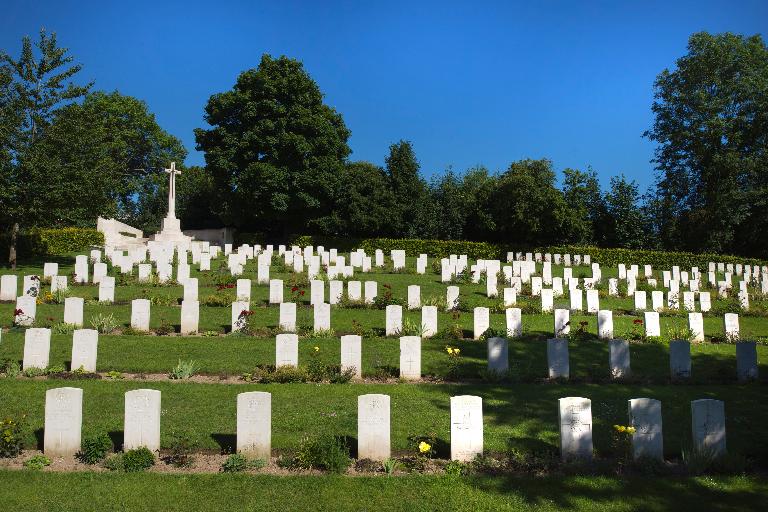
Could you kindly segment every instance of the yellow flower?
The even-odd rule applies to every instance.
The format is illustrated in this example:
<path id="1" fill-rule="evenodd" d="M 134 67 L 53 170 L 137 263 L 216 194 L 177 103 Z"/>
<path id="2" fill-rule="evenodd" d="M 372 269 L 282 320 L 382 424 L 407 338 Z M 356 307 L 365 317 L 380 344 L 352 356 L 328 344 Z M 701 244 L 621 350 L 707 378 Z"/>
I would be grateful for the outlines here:
<path id="1" fill-rule="evenodd" d="M 319 352 L 320 348 L 318 346 L 314 346 L 314 350 L 315 352 Z"/>
<path id="2" fill-rule="evenodd" d="M 431 445 L 423 441 L 421 442 L 420 442 L 418 446 L 420 453 L 425 453 L 430 451 L 431 447 Z"/>
<path id="3" fill-rule="evenodd" d="M 459 355 L 460 351 L 460 349 L 456 348 L 454 350 L 454 354 L 457 355 Z"/>
<path id="4" fill-rule="evenodd" d="M 626 428 L 626 432 L 630 434 L 634 434 L 636 431 L 636 429 L 635 428 L 630 426 Z"/>
<path id="5" fill-rule="evenodd" d="M 624 426 L 619 426 L 618 430 L 620 431 L 618 432 L 624 432 L 626 431 L 626 427 Z"/>
<path id="6" fill-rule="evenodd" d="M 447 353 L 450 355 L 454 354 L 453 353 L 453 349 L 450 347 L 446 347 Z"/>
<path id="7" fill-rule="evenodd" d="M 618 431 L 620 429 L 620 425 L 615 425 L 617 424 L 613 425 L 613 428 Z"/>

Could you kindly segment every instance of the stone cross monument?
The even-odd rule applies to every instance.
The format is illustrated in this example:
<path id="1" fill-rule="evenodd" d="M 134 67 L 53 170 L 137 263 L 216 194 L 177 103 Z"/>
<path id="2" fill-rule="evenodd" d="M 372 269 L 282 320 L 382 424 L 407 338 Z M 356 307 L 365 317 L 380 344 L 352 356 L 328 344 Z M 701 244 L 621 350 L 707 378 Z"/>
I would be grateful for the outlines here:
<path id="1" fill-rule="evenodd" d="M 153 236 L 154 241 L 171 242 L 177 245 L 183 245 L 187 244 L 191 241 L 191 237 L 184 235 L 180 228 L 180 220 L 175 216 L 176 176 L 182 173 L 176 169 L 175 162 L 172 162 L 170 168 L 164 169 L 165 173 L 169 174 L 168 208 L 168 212 L 166 216 L 162 221 L 161 232 Z"/>

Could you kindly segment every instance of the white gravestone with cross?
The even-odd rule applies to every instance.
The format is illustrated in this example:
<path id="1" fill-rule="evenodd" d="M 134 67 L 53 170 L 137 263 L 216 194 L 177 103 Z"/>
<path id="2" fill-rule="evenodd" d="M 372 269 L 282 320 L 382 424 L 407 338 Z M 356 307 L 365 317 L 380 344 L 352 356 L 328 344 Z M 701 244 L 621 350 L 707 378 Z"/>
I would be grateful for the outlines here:
<path id="1" fill-rule="evenodd" d="M 154 241 L 167 242 L 171 242 L 177 244 L 189 244 L 192 238 L 183 234 L 181 230 L 180 221 L 175 214 L 176 182 L 176 177 L 181 174 L 181 171 L 176 169 L 175 162 L 171 162 L 171 167 L 163 170 L 169 175 L 168 206 L 168 211 L 166 217 L 162 220 L 161 231 L 154 236 Z"/>
<path id="2" fill-rule="evenodd" d="M 285 333 L 276 335 L 276 358 L 275 367 L 287 366 L 296 367 L 298 364 L 298 334 Z"/>
<path id="3" fill-rule="evenodd" d="M 123 450 L 128 450 L 145 447 L 151 451 L 158 451 L 160 446 L 161 391 L 149 389 L 137 389 L 125 393 L 124 406 L 124 433 Z"/>
<path id="4" fill-rule="evenodd" d="M 559 399 L 559 418 L 561 457 L 566 460 L 576 458 L 591 459 L 593 454 L 592 429 L 591 400 L 580 397 L 568 397 Z"/>
<path id="5" fill-rule="evenodd" d="M 638 398 L 628 400 L 629 418 L 629 426 L 636 428 L 632 436 L 632 446 L 634 459 L 644 458 L 644 457 L 663 460 L 663 444 L 661 402 L 657 400 L 648 398 Z"/>
<path id="6" fill-rule="evenodd" d="M 450 401 L 451 415 L 451 460 L 470 461 L 483 453 L 483 427 L 482 398 L 478 396 L 464 395 L 451 397 Z"/>
<path id="7" fill-rule="evenodd" d="M 418 336 L 405 336 L 400 338 L 400 377 L 409 380 L 419 380 L 421 377 L 421 338 Z"/>
<path id="8" fill-rule="evenodd" d="M 724 401 L 709 399 L 700 399 L 691 402 L 693 448 L 697 451 L 710 454 L 714 457 L 726 454 L 726 435 L 725 424 Z"/>
<path id="9" fill-rule="evenodd" d="M 47 328 L 28 328 L 25 333 L 25 339 L 23 355 L 23 369 L 25 370 L 32 367 L 44 369 L 48 367 L 49 361 L 51 330 Z"/>

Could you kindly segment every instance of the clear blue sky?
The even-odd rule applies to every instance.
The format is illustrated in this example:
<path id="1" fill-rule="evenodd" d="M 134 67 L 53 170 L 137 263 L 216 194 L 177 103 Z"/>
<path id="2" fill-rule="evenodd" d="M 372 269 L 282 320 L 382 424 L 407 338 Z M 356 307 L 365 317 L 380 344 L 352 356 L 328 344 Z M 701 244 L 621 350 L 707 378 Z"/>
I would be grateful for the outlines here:
<path id="1" fill-rule="evenodd" d="M 181 139 L 190 153 L 186 164 L 204 164 L 203 155 L 194 150 L 193 128 L 204 126 L 203 109 L 210 94 L 230 89 L 241 71 L 257 66 L 263 52 L 300 59 L 326 96 L 326 102 L 341 112 L 351 132 L 352 159 L 383 163 L 389 144 L 403 138 L 412 141 L 426 177 L 450 167 L 460 171 L 480 163 L 495 171 L 518 159 L 549 157 L 558 169 L 595 167 L 605 187 L 610 176 L 623 172 L 644 186 L 653 183 L 652 144 L 640 136 L 651 124 L 652 83 L 656 75 L 685 53 L 688 35 L 697 31 L 765 34 L 768 23 L 768 0 L 663 2 L 634 1 L 416 2 L 315 1 L 114 2 L 26 1 L 4 0 L 0 20 L 0 47 L 17 56 L 23 34 L 36 35 L 41 25 L 57 33 L 59 40 L 84 67 L 82 78 L 95 80 L 97 89 L 113 90 L 145 100 L 163 128 Z"/>

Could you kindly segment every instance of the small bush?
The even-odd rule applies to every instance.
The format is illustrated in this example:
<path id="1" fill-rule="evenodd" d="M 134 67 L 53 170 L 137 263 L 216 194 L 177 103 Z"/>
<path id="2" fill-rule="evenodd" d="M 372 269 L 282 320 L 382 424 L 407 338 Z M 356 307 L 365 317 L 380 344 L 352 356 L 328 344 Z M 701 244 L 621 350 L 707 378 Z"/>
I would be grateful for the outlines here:
<path id="1" fill-rule="evenodd" d="M 112 442 L 110 438 L 106 433 L 104 433 L 97 435 L 84 438 L 81 444 L 81 449 L 77 456 L 79 460 L 90 465 L 95 464 L 104 460 L 107 454 L 112 448 Z"/>
<path id="2" fill-rule="evenodd" d="M 192 454 L 194 447 L 194 445 L 189 435 L 181 432 L 173 431 L 171 433 L 170 452 L 165 459 L 166 463 L 170 464 L 176 467 L 182 468 L 187 467 L 191 467 L 194 461 Z"/>
<path id="3" fill-rule="evenodd" d="M 73 334 L 74 330 L 78 328 L 75 324 L 61 323 L 56 323 L 51 326 L 51 330 L 52 334 Z"/>
<path id="4" fill-rule="evenodd" d="M 146 447 L 142 447 L 124 452 L 122 459 L 123 470 L 127 472 L 140 472 L 148 469 L 155 464 L 155 458 L 153 453 Z"/>
<path id="5" fill-rule="evenodd" d="M 328 435 L 324 435 L 314 438 L 304 438 L 301 442 L 299 447 L 289 462 L 289 467 L 296 469 L 317 469 L 324 470 L 335 473 L 341 473 L 345 472 L 352 462 L 349 454 L 349 450 L 344 440 L 340 437 Z"/>
<path id="6" fill-rule="evenodd" d="M 4 374 L 6 378 L 15 378 L 21 374 L 21 367 L 17 361 L 8 359 L 4 361 L 0 371 Z"/>
<path id="7" fill-rule="evenodd" d="M 8 417 L 0 422 L 0 458 L 6 458 L 15 457 L 21 453 L 23 446 L 24 431 L 26 419 L 26 414 L 18 418 Z"/>
<path id="8" fill-rule="evenodd" d="M 93 329 L 97 330 L 101 334 L 109 334 L 113 332 L 118 326 L 118 324 L 114 317 L 113 313 L 105 314 L 100 313 L 92 316 L 90 323 Z"/>
<path id="9" fill-rule="evenodd" d="M 23 464 L 26 468 L 34 470 L 40 470 L 45 467 L 51 465 L 51 459 L 44 455 L 36 455 L 26 460 Z"/>
<path id="10" fill-rule="evenodd" d="M 260 469 L 266 466 L 267 462 L 265 460 L 259 459 L 248 460 L 247 457 L 240 453 L 236 453 L 230 455 L 221 466 L 221 472 L 241 472 L 250 469 Z"/>
<path id="11" fill-rule="evenodd" d="M 169 379 L 179 380 L 188 379 L 194 375 L 200 368 L 194 360 L 187 361 L 183 361 L 179 360 L 178 364 L 176 366 L 169 375 Z"/>
<path id="12" fill-rule="evenodd" d="M 123 471 L 124 467 L 124 454 L 118 453 L 104 460 L 103 466 L 107 469 L 111 471 Z"/>
<path id="13" fill-rule="evenodd" d="M 45 375 L 46 371 L 44 368 L 34 367 L 30 367 L 24 370 L 23 369 L 23 374 L 25 377 L 32 378 L 40 376 Z"/>

